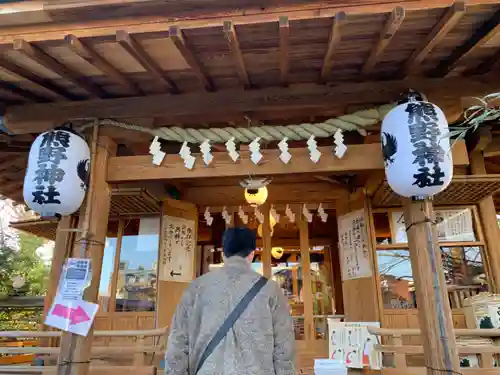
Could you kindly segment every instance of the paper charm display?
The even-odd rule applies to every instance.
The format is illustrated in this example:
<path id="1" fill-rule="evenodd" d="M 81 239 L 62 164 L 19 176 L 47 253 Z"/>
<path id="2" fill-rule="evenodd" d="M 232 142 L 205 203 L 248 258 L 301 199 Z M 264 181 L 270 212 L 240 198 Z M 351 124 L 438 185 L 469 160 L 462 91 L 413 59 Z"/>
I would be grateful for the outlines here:
<path id="1" fill-rule="evenodd" d="M 321 203 L 320 204 L 318 208 L 318 215 L 323 223 L 326 223 L 328 218 L 328 214 L 325 211 Z"/>
<path id="2" fill-rule="evenodd" d="M 238 213 L 238 215 L 243 224 L 247 225 L 248 223 L 248 216 L 245 212 L 241 206 L 239 206 Z"/>
<path id="3" fill-rule="evenodd" d="M 344 137 L 341 129 L 339 129 L 335 132 L 334 137 L 335 150 L 334 153 L 337 158 L 342 158 L 347 150 L 347 146 L 344 143 Z"/>
<path id="4" fill-rule="evenodd" d="M 157 135 L 153 140 L 150 146 L 149 151 L 150 153 L 153 157 L 153 164 L 157 165 L 161 165 L 162 162 L 166 154 L 165 152 L 161 151 L 161 143 L 159 142 L 159 138 Z"/>
<path id="5" fill-rule="evenodd" d="M 200 150 L 202 154 L 205 165 L 208 166 L 213 160 L 213 156 L 211 152 L 211 148 L 210 141 L 207 139 L 203 141 L 200 146 Z"/>
<path id="6" fill-rule="evenodd" d="M 204 213 L 204 219 L 205 219 L 207 224 L 209 227 L 212 226 L 214 218 L 212 216 L 210 212 L 210 211 L 209 207 L 207 207 Z"/>
<path id="7" fill-rule="evenodd" d="M 187 142 L 185 141 L 182 146 L 179 153 L 180 157 L 183 159 L 185 167 L 190 170 L 193 169 L 196 159 L 191 153 L 190 147 L 189 147 Z"/>
<path id="8" fill-rule="evenodd" d="M 279 157 L 281 161 L 285 164 L 288 164 L 290 161 L 292 156 L 291 155 L 289 151 L 288 140 L 287 136 L 279 142 L 278 147 L 281 152 Z"/>
<path id="9" fill-rule="evenodd" d="M 229 226 L 231 224 L 232 220 L 232 215 L 228 213 L 227 208 L 224 206 L 221 214 L 226 224 L 227 225 Z"/>
<path id="10" fill-rule="evenodd" d="M 295 214 L 292 210 L 288 204 L 287 203 L 285 211 L 285 214 L 291 223 L 295 222 Z"/>
<path id="11" fill-rule="evenodd" d="M 271 217 L 275 220 L 276 223 L 279 223 L 280 219 L 280 214 L 277 213 L 275 208 L 272 204 L 270 208 L 270 213 Z"/>
<path id="12" fill-rule="evenodd" d="M 240 156 L 236 149 L 235 137 L 231 137 L 225 144 L 226 148 L 228 152 L 229 157 L 231 158 L 233 162 L 236 162 Z"/>
<path id="13" fill-rule="evenodd" d="M 310 212 L 305 204 L 304 203 L 302 211 L 304 218 L 308 221 L 306 222 L 311 223 L 313 219 L 313 215 Z"/>
<path id="14" fill-rule="evenodd" d="M 260 137 L 258 137 L 252 141 L 249 145 L 249 149 L 251 154 L 251 159 L 254 164 L 258 164 L 261 160 L 263 156 L 261 152 L 260 151 Z"/>
<path id="15" fill-rule="evenodd" d="M 255 207 L 255 212 L 254 210 L 255 216 L 256 218 L 259 223 L 262 224 L 264 223 L 264 214 L 260 212 L 261 211 L 257 208 L 259 207 Z"/>
<path id="16" fill-rule="evenodd" d="M 321 156 L 321 152 L 318 150 L 317 143 L 313 134 L 307 141 L 307 143 L 310 155 L 310 159 L 315 163 L 319 161 Z"/>

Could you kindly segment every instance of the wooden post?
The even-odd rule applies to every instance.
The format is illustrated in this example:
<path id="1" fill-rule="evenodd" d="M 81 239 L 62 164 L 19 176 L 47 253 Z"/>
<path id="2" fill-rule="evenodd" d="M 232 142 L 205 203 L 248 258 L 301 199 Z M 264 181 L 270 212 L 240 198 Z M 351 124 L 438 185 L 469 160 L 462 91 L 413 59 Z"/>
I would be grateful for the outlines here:
<path id="1" fill-rule="evenodd" d="M 478 205 L 479 216 L 483 230 L 486 244 L 485 249 L 485 257 L 484 262 L 488 269 L 488 273 L 490 292 L 495 293 L 500 293 L 500 232 L 496 218 L 496 211 L 493 196 L 489 196 L 482 200 Z M 482 150 L 479 149 L 471 153 L 471 164 L 470 166 L 472 174 L 486 174 L 484 155 Z"/>
<path id="2" fill-rule="evenodd" d="M 316 339 L 315 338 L 314 313 L 313 308 L 312 283 L 310 267 L 310 248 L 309 239 L 308 222 L 304 219 L 301 206 L 297 206 L 295 212 L 297 225 L 299 229 L 300 243 L 300 249 L 302 272 L 302 292 L 304 307 L 304 326 L 305 340 L 307 341 Z"/>
<path id="3" fill-rule="evenodd" d="M 262 244 L 263 242 L 262 251 L 262 259 L 263 275 L 267 278 L 272 278 L 271 251 L 272 243 L 271 236 L 270 213 L 270 205 L 267 203 L 262 206 L 262 212 L 264 216 L 264 221 L 262 225 Z"/>
<path id="4" fill-rule="evenodd" d="M 119 220 L 117 238 L 115 252 L 113 267 L 113 271 L 109 288 L 110 297 L 108 301 L 108 307 L 107 311 L 111 313 L 116 312 L 116 301 L 117 287 L 120 268 L 120 262 L 121 250 L 125 228 L 125 220 Z"/>
<path id="5" fill-rule="evenodd" d="M 47 293 L 44 301 L 43 322 L 45 319 L 46 315 L 52 304 L 57 291 L 62 269 L 69 252 L 69 246 L 71 246 L 72 232 L 69 231 L 73 226 L 75 219 L 70 216 L 63 216 L 59 222 L 57 228 L 54 250 L 52 260 Z"/>
<path id="6" fill-rule="evenodd" d="M 419 321 L 423 339 L 425 363 L 428 375 L 441 375 L 445 373 L 459 373 L 460 369 L 455 336 L 453 330 L 453 322 L 442 265 L 442 261 L 438 240 L 436 225 L 432 222 L 435 218 L 432 202 L 428 200 L 422 201 L 413 201 L 409 199 L 404 199 L 404 215 L 408 236 L 408 242 L 417 300 Z"/>
<path id="7" fill-rule="evenodd" d="M 80 232 L 73 251 L 73 257 L 87 257 L 92 259 L 92 277 L 90 285 L 85 291 L 84 300 L 96 303 L 98 299 L 98 291 L 101 274 L 111 197 L 111 187 L 106 181 L 109 156 L 115 156 L 117 147 L 113 140 L 108 137 L 102 136 L 97 139 L 97 146 L 93 147 L 91 165 L 91 176 L 89 190 L 86 200 L 85 208 L 80 216 L 79 225 Z M 89 369 L 90 353 L 93 335 L 93 326 L 87 336 L 83 337 L 65 333 L 61 339 L 60 374 L 86 375 Z M 95 130 L 93 140 L 95 140 L 97 134 Z M 86 234 L 88 238 L 83 238 Z M 87 242 L 85 246 L 83 241 Z"/>

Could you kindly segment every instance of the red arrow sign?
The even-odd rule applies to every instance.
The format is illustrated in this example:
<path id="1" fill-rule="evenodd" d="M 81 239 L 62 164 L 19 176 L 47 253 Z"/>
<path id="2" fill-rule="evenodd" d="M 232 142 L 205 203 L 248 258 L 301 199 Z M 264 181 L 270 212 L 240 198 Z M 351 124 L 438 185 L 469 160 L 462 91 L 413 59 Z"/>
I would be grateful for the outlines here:
<path id="1" fill-rule="evenodd" d="M 71 326 L 72 325 L 77 324 L 89 321 L 90 318 L 83 308 L 79 306 L 75 308 L 68 307 L 60 304 L 56 304 L 52 312 L 52 315 L 60 317 L 69 320 Z"/>

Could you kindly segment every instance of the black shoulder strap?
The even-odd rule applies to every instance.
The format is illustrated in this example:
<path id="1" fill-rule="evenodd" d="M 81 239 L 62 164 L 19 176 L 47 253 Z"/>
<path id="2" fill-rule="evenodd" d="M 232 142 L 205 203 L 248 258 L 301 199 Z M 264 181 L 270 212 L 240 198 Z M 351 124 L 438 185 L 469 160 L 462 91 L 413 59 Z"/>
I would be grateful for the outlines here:
<path id="1" fill-rule="evenodd" d="M 267 284 L 268 279 L 262 276 L 260 278 L 244 296 L 225 320 L 207 346 L 197 366 L 195 374 L 200 370 L 206 360 L 229 331 L 234 325 L 237 320 L 246 309 L 250 303 L 264 286 Z"/>

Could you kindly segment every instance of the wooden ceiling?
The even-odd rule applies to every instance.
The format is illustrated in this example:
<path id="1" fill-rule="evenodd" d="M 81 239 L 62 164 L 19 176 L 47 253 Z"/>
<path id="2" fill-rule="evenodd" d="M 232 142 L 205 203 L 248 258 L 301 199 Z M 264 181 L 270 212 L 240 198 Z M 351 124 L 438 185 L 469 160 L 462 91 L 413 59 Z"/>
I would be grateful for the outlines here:
<path id="1" fill-rule="evenodd" d="M 338 3 L 298 0 L 264 1 L 248 0 L 240 1 L 218 0 L 209 2 L 199 0 L 169 1 L 147 0 L 46 0 L 43 7 L 36 1 L 23 3 L 24 12 L 0 15 L 0 99 L 4 104 L 4 125 L 18 136 L 0 138 L 0 193 L 19 200 L 29 144 L 37 133 L 68 120 L 81 121 L 96 118 L 115 118 L 149 127 L 174 125 L 200 127 L 294 123 L 302 121 L 317 121 L 367 107 L 392 102 L 401 91 L 409 87 L 421 90 L 446 111 L 451 120 L 461 112 L 459 99 L 463 96 L 482 95 L 498 90 L 498 62 L 500 58 L 500 5 L 494 0 L 468 0 L 454 3 L 442 0 L 387 1 L 374 3 L 370 0 L 349 1 Z M 110 128 L 103 130 L 133 150 L 147 150 L 148 135 Z"/>

